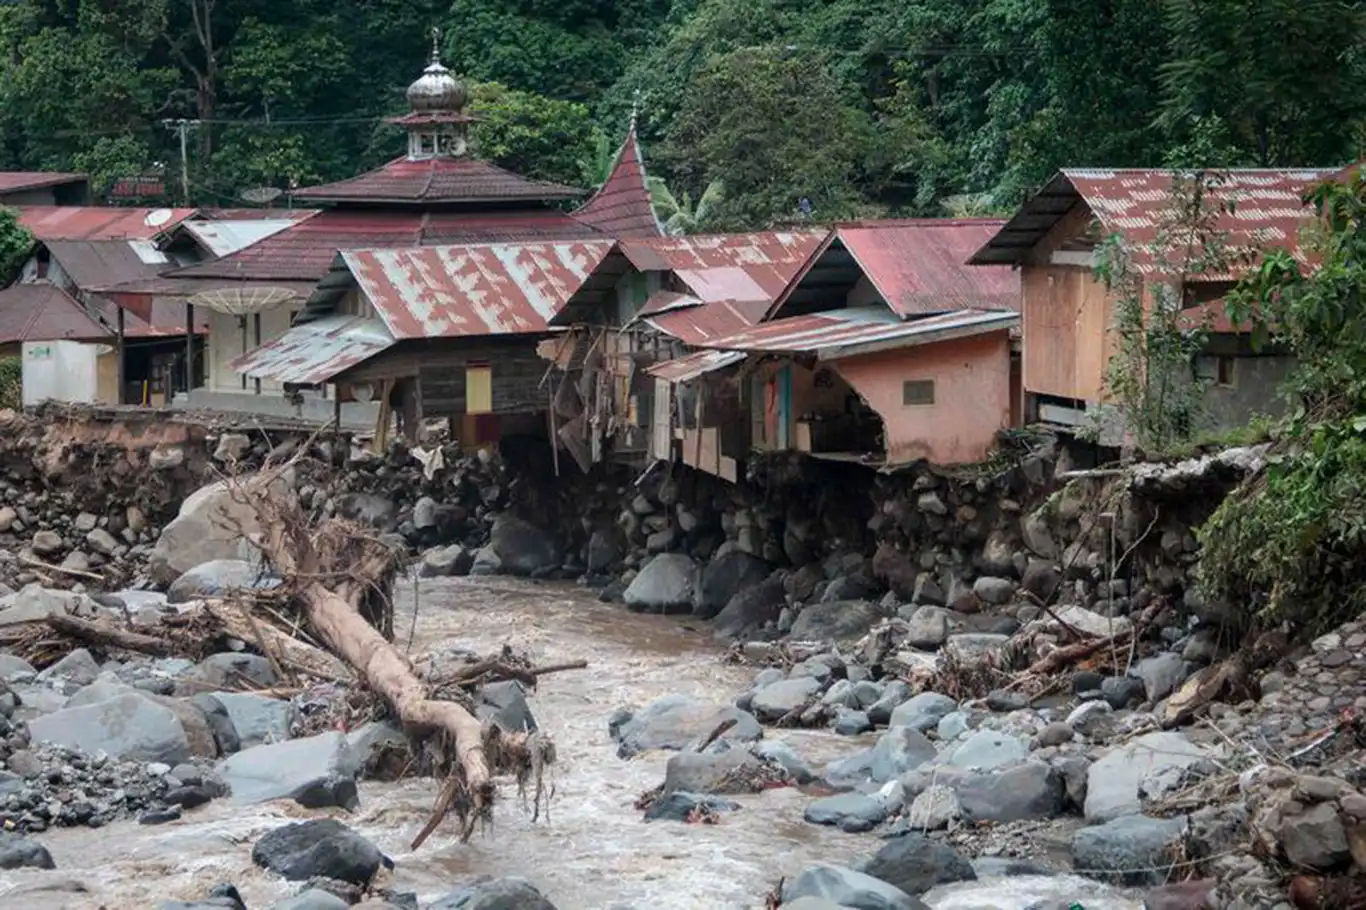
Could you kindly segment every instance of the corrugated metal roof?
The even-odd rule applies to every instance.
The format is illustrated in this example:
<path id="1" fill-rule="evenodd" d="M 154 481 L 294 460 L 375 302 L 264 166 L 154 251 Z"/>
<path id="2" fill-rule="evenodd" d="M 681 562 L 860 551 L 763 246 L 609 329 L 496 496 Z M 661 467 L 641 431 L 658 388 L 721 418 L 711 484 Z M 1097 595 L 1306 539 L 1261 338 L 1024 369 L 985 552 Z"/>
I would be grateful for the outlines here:
<path id="1" fill-rule="evenodd" d="M 86 182 L 88 178 L 85 174 L 58 172 L 0 171 L 0 193 L 10 193 L 56 186 L 71 183 Z"/>
<path id="2" fill-rule="evenodd" d="M 1006 223 L 1000 219 L 917 219 L 838 225 L 834 233 L 881 297 L 899 316 L 908 317 L 976 308 L 1018 310 L 1020 305 L 1020 279 L 1010 267 L 969 267 L 966 261 Z"/>
<path id="3" fill-rule="evenodd" d="M 216 257 L 228 255 L 293 226 L 299 219 L 252 219 L 246 220 L 185 221 L 182 228 L 194 237 L 202 246 Z"/>
<path id="4" fill-rule="evenodd" d="M 39 242 L 63 240 L 72 241 L 91 241 L 125 239 L 150 239 L 196 213 L 194 209 L 161 209 L 83 206 L 19 206 L 20 220 Z M 149 217 L 154 213 L 160 213 L 150 219 L 157 223 L 149 224 Z"/>
<path id="5" fill-rule="evenodd" d="M 760 313 L 756 316 L 752 307 L 747 311 L 742 305 L 726 301 L 719 301 L 692 307 L 679 308 L 645 317 L 644 321 L 659 330 L 689 345 L 701 346 L 710 341 L 737 333 L 755 324 Z"/>
<path id="6" fill-rule="evenodd" d="M 378 201 L 394 203 L 491 202 L 518 200 L 562 200 L 582 196 L 582 190 L 556 183 L 528 179 L 478 159 L 440 156 L 422 160 L 411 160 L 405 156 L 391 161 L 377 169 L 346 180 L 295 190 L 294 198 L 315 201 Z"/>
<path id="7" fill-rule="evenodd" d="M 105 340 L 114 335 L 112 331 L 89 314 L 81 304 L 60 288 L 46 281 L 26 284 L 17 284 L 0 291 L 0 344 L 20 343 L 27 341 L 89 340 Z"/>
<path id="8" fill-rule="evenodd" d="M 709 350 L 701 351 L 672 360 L 661 362 L 648 367 L 644 370 L 648 375 L 674 383 L 681 383 L 694 380 L 707 373 L 727 367 L 745 360 L 747 355 L 740 352 Z"/>
<path id="9" fill-rule="evenodd" d="M 327 210 L 228 256 L 166 273 L 168 278 L 220 278 L 274 281 L 318 281 L 327 273 L 336 254 L 342 250 L 421 247 L 441 244 L 530 242 L 602 237 L 598 232 L 561 211 L 548 209 L 482 212 L 448 212 Z"/>
<path id="10" fill-rule="evenodd" d="M 825 232 L 756 232 L 736 234 L 701 235 L 622 241 L 621 248 L 634 267 L 641 271 L 671 271 L 679 274 L 693 293 L 705 300 L 771 301 L 781 293 L 826 236 Z M 744 274 L 742 285 L 736 275 L 736 269 Z"/>
<path id="11" fill-rule="evenodd" d="M 256 220 L 279 220 L 300 221 L 317 214 L 319 210 L 310 208 L 218 208 L 209 207 L 198 209 L 196 220 L 220 221 L 225 220 L 235 221 Z"/>
<path id="12" fill-rule="evenodd" d="M 341 315 L 327 317 L 293 327 L 279 337 L 233 360 L 229 368 L 248 376 L 280 382 L 310 385 L 323 383 L 389 348 L 396 342 L 383 323 L 376 319 Z"/>
<path id="13" fill-rule="evenodd" d="M 98 241 L 48 241 L 44 243 L 52 257 L 75 285 L 83 290 L 98 290 L 140 279 L 154 278 L 168 266 L 169 260 L 160 255 L 148 255 L 156 252 L 144 241 L 102 240 Z M 141 250 L 134 244 L 145 244 Z"/>
<path id="14" fill-rule="evenodd" d="M 364 294 L 396 338 L 447 338 L 477 335 L 547 332 L 549 320 L 613 247 L 610 241 L 534 244 L 498 244 L 343 252 L 342 257 Z"/>
<path id="15" fill-rule="evenodd" d="M 1020 263 L 1049 230 L 1079 202 L 1084 202 L 1106 232 L 1122 234 L 1131 249 L 1132 262 L 1140 269 L 1157 268 L 1152 246 L 1171 219 L 1173 180 L 1180 172 L 1154 169 L 1066 169 L 1057 175 L 1019 210 L 970 260 L 975 264 Z M 1313 212 L 1303 198 L 1315 185 L 1334 178 L 1339 170 L 1310 168 L 1211 171 L 1208 176 L 1217 181 L 1209 193 L 1214 200 L 1233 203 L 1233 212 L 1221 212 L 1213 228 L 1228 235 L 1224 243 L 1233 250 L 1256 250 L 1268 245 L 1286 249 L 1303 261 L 1299 232 Z M 1203 275 L 1205 280 L 1218 280 L 1231 275 Z"/>
<path id="16" fill-rule="evenodd" d="M 882 306 L 844 309 L 765 322 L 737 334 L 702 344 L 712 349 L 763 353 L 816 354 L 823 360 L 869 352 L 869 345 L 887 349 L 912 346 L 992 331 L 1003 331 L 1018 323 L 1019 315 L 1008 311 L 967 310 L 906 321 L 900 319 Z"/>
<path id="17" fill-rule="evenodd" d="M 657 218 L 646 181 L 646 173 L 634 122 L 632 122 L 626 138 L 618 153 L 612 170 L 606 181 L 586 203 L 572 213 L 575 218 L 598 229 L 608 236 L 620 239 L 658 237 L 664 234 Z"/>

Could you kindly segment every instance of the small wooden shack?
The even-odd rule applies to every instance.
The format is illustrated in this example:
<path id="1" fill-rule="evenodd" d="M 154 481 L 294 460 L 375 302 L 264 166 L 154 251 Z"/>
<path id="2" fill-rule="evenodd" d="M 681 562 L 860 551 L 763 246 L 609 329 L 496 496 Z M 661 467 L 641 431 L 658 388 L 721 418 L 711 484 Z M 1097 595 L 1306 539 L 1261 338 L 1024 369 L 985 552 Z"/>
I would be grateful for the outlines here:
<path id="1" fill-rule="evenodd" d="M 1107 405 L 1106 374 L 1116 343 L 1114 297 L 1096 274 L 1100 243 L 1117 234 L 1139 257 L 1150 251 L 1172 210 L 1176 172 L 1164 170 L 1063 170 L 1030 199 L 970 260 L 975 266 L 1014 266 L 1021 271 L 1025 419 L 1073 429 L 1094 424 L 1102 431 L 1102 442 L 1119 443 L 1124 429 Z M 1223 317 L 1221 301 L 1248 263 L 1246 259 L 1225 274 L 1188 275 L 1179 291 L 1193 318 L 1209 327 L 1209 346 L 1192 366 L 1193 374 L 1208 378 L 1205 420 L 1214 427 L 1239 426 L 1255 413 L 1275 413 L 1281 406 L 1276 390 L 1293 365 L 1292 359 L 1276 349 L 1253 350 L 1249 335 Z M 1233 211 L 1223 210 L 1212 226 L 1228 246 L 1248 252 L 1275 245 L 1299 254 L 1299 232 L 1310 212 L 1303 199 L 1312 186 L 1335 176 L 1329 169 L 1223 171 L 1208 185 L 1216 206 L 1231 202 Z"/>

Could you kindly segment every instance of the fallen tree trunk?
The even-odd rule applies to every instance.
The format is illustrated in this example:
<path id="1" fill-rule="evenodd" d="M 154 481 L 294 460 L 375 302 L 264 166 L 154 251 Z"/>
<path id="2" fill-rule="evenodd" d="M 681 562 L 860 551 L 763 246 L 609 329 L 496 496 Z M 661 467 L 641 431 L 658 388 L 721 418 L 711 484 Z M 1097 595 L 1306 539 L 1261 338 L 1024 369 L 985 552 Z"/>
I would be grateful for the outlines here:
<path id="1" fill-rule="evenodd" d="M 172 644 L 164 638 L 120 629 L 105 623 L 92 622 L 63 614 L 50 614 L 45 621 L 54 630 L 97 646 L 106 647 L 115 647 L 139 653 L 160 657 L 172 653 Z"/>
<path id="2" fill-rule="evenodd" d="M 520 786 L 535 778 L 537 808 L 541 807 L 541 768 L 554 761 L 553 745 L 534 734 L 506 734 L 482 723 L 458 701 L 434 699 L 411 663 L 380 630 L 392 631 L 392 606 L 387 597 L 398 567 L 398 556 L 389 546 L 352 524 L 332 519 L 316 529 L 310 528 L 296 502 L 286 497 L 267 498 L 251 489 L 240 490 L 257 512 L 266 531 L 259 545 L 303 610 L 309 628 L 318 641 L 353 668 L 369 687 L 387 702 L 408 731 L 423 736 L 438 735 L 439 764 L 448 777 L 434 805 L 431 817 L 411 845 L 415 850 L 453 810 L 461 820 L 461 841 L 468 840 L 477 822 L 489 821 L 496 792 L 492 779 L 493 769 L 515 772 Z"/>

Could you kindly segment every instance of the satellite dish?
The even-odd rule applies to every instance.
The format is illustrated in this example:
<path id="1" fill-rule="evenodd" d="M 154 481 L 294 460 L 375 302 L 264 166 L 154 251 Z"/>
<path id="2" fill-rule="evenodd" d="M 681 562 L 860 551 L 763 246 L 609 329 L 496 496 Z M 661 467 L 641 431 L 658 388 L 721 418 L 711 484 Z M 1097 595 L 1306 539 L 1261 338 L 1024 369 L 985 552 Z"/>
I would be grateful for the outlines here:
<path id="1" fill-rule="evenodd" d="M 373 399 L 374 393 L 374 389 L 371 383 L 367 382 L 359 382 L 350 385 L 350 391 L 352 396 L 357 402 L 364 403 L 368 403 Z"/>
<path id="2" fill-rule="evenodd" d="M 284 191 L 276 187 L 268 186 L 248 188 L 240 193 L 240 198 L 247 202 L 262 205 L 268 205 L 282 195 Z"/>
<path id="3" fill-rule="evenodd" d="M 298 296 L 293 290 L 277 287 L 229 286 L 197 293 L 188 298 L 188 302 L 197 307 L 203 307 L 228 315 L 243 316 L 271 309 Z"/>
<path id="4" fill-rule="evenodd" d="M 174 212 L 169 209 L 162 208 L 153 210 L 146 215 L 144 219 L 145 226 L 152 228 L 158 228 L 170 222 L 174 216 Z"/>

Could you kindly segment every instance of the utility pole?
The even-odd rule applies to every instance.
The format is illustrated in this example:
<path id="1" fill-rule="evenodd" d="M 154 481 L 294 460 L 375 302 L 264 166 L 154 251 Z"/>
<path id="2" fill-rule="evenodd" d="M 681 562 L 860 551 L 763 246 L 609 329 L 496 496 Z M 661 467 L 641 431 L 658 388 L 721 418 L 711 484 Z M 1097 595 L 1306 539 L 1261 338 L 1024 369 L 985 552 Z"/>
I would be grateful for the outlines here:
<path id="1" fill-rule="evenodd" d="M 162 125 L 178 132 L 179 140 L 182 190 L 182 202 L 188 206 L 190 202 L 190 190 L 188 166 L 188 133 L 190 128 L 197 128 L 200 124 L 200 120 L 183 119 L 163 120 Z"/>

